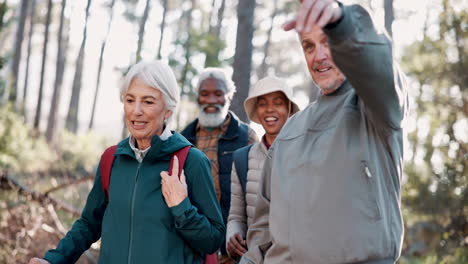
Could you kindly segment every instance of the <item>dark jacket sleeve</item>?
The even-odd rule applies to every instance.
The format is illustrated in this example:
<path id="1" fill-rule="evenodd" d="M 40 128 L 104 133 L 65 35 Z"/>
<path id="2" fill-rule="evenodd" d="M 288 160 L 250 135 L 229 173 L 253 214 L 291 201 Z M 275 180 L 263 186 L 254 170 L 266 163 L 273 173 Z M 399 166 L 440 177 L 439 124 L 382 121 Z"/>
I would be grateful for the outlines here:
<path id="1" fill-rule="evenodd" d="M 191 247 L 202 254 L 210 254 L 216 252 L 222 244 L 225 233 L 225 226 L 223 221 L 219 204 L 216 197 L 211 172 L 210 162 L 202 152 L 192 147 L 188 155 L 184 171 L 187 181 L 189 196 L 180 204 L 171 208 L 171 211 L 175 219 L 175 226 L 178 232 Z"/>
<path id="2" fill-rule="evenodd" d="M 270 233 L 269 224 L 270 205 L 271 193 L 271 157 L 267 157 L 265 161 L 259 185 L 259 191 L 257 195 L 257 200 L 253 222 L 249 228 L 247 234 L 247 241 L 248 251 L 243 256 L 240 262 L 242 264 L 249 264 L 254 263 L 259 264 L 263 263 L 264 257 L 266 253 L 272 244 L 272 238 Z"/>
<path id="3" fill-rule="evenodd" d="M 381 128 L 399 129 L 407 111 L 407 95 L 405 78 L 394 59 L 391 40 L 384 31 L 379 31 L 374 25 L 369 13 L 362 7 L 358 5 L 343 6 L 343 17 L 341 21 L 331 28 L 325 28 L 324 32 L 328 35 L 333 60 L 355 89 L 359 97 L 364 103 L 366 113 L 377 126 Z"/>
<path id="4" fill-rule="evenodd" d="M 94 184 L 88 196 L 85 206 L 79 219 L 74 223 L 72 227 L 65 236 L 59 243 L 56 249 L 49 250 L 43 258 L 53 264 L 62 264 L 75 263 L 83 253 L 85 251 L 96 241 L 101 237 L 101 225 L 104 212 L 107 204 L 102 189 L 100 171 L 98 167 Z"/>

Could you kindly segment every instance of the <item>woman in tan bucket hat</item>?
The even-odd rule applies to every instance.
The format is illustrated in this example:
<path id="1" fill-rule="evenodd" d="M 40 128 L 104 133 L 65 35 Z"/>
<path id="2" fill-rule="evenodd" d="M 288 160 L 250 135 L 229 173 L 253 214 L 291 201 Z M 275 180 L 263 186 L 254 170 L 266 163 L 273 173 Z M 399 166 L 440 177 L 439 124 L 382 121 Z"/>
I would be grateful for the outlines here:
<path id="1" fill-rule="evenodd" d="M 250 89 L 248 98 L 244 102 L 244 108 L 250 120 L 262 125 L 265 131 L 261 141 L 250 146 L 237 150 L 233 157 L 242 155 L 247 156 L 247 173 L 237 172 L 234 163 L 231 175 L 231 204 L 227 227 L 226 239 L 227 243 L 226 245 L 228 253 L 234 258 L 240 258 L 247 250 L 247 246 L 245 240 L 248 228 L 252 222 L 260 177 L 264 162 L 267 156 L 268 150 L 288 118 L 300 110 L 298 106 L 293 100 L 293 94 L 292 89 L 288 86 L 284 80 L 276 77 L 267 77 L 260 80 Z M 245 180 L 242 180 L 242 175 L 246 175 Z"/>

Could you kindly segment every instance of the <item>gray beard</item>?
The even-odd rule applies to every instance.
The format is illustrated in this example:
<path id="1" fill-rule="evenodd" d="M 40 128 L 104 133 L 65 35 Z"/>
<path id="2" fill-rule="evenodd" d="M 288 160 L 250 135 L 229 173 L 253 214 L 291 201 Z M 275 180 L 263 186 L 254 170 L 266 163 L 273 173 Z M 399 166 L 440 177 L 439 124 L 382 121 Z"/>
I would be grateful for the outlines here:
<path id="1" fill-rule="evenodd" d="M 207 113 L 203 111 L 204 106 L 203 105 L 199 105 L 200 114 L 199 115 L 199 124 L 204 127 L 215 128 L 213 127 L 218 127 L 222 125 L 228 113 L 230 104 L 229 103 L 225 103 L 225 105 L 218 112 L 214 113 Z"/>

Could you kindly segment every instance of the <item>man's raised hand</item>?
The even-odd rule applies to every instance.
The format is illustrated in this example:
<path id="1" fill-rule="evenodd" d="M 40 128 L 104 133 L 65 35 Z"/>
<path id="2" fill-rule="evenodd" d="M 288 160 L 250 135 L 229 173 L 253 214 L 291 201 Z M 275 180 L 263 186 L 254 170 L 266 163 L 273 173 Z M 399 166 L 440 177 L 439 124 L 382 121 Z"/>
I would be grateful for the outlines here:
<path id="1" fill-rule="evenodd" d="M 283 30 L 288 31 L 294 29 L 300 33 L 307 33 L 311 31 L 313 27 L 318 27 L 322 28 L 328 24 L 338 21 L 342 15 L 342 10 L 338 3 L 334 0 L 303 0 L 300 7 L 299 11 L 295 19 L 292 20 L 283 25 Z"/>

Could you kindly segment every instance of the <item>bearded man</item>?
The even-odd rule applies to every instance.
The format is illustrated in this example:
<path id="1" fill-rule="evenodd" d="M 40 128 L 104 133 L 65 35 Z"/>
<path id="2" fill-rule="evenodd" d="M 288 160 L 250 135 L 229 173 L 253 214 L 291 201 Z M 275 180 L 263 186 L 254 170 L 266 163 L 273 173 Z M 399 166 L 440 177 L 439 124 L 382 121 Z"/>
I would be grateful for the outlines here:
<path id="1" fill-rule="evenodd" d="M 239 119 L 229 108 L 235 91 L 235 87 L 233 83 L 227 76 L 224 70 L 217 68 L 206 68 L 200 73 L 196 91 L 198 95 L 197 100 L 200 112 L 199 116 L 180 133 L 199 149 L 204 152 L 211 162 L 211 169 L 217 197 L 220 203 L 224 222 L 226 224 L 229 213 L 231 196 L 230 189 L 231 183 L 232 155 L 235 150 L 258 141 L 256 133 L 246 124 Z M 227 256 L 225 245 L 222 245 L 221 252 L 220 263 L 233 263 L 231 259 Z"/>

